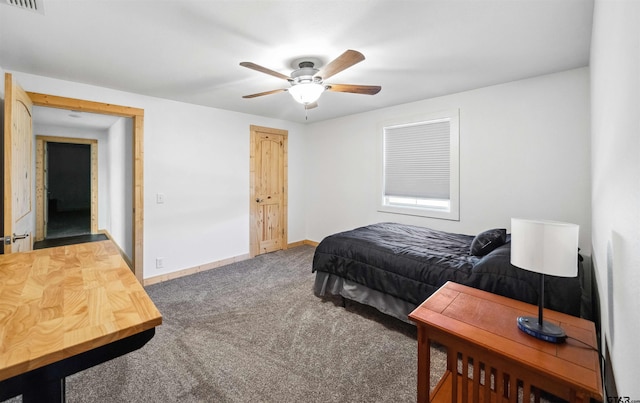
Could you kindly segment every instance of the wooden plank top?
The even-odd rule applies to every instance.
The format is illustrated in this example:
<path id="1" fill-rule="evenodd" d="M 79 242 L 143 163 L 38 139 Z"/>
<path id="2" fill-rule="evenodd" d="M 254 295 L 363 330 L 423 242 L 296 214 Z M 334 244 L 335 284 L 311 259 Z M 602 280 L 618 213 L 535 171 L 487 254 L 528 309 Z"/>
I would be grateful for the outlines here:
<path id="1" fill-rule="evenodd" d="M 162 316 L 121 256 L 117 247 L 110 241 L 100 241 L 0 256 L 0 381 L 150 329 L 162 323 Z"/>
<path id="2" fill-rule="evenodd" d="M 562 313 L 544 309 L 544 320 L 561 326 L 567 334 L 567 342 L 558 344 L 551 343 L 532 337 L 518 329 L 516 320 L 518 316 L 530 316 L 537 317 L 538 307 L 533 305 L 451 282 L 448 282 L 411 313 L 409 317 L 420 326 L 424 325 L 442 331 L 487 350 L 528 369 L 580 387 L 592 397 L 601 402 L 603 395 L 596 335 L 594 323 L 586 320 Z"/>

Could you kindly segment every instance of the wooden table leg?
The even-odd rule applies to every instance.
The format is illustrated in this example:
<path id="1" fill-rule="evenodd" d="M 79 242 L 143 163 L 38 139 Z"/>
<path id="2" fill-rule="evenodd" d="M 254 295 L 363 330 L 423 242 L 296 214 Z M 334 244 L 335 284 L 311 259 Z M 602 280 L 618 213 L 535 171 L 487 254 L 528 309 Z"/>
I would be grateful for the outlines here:
<path id="1" fill-rule="evenodd" d="M 451 402 L 458 402 L 458 358 L 457 350 L 454 350 L 451 346 L 447 346 L 447 368 L 451 375 Z"/>
<path id="2" fill-rule="evenodd" d="M 418 342 L 418 364 L 417 397 L 418 403 L 429 403 L 430 385 L 430 363 L 431 359 L 430 354 L 430 342 L 425 329 L 423 326 L 418 326 L 418 336 L 417 334 Z"/>

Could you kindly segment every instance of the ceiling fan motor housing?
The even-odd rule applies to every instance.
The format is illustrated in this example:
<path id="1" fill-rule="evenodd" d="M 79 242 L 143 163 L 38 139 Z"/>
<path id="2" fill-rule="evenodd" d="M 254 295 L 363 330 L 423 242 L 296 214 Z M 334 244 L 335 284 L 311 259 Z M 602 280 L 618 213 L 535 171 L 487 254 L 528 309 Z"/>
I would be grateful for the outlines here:
<path id="1" fill-rule="evenodd" d="M 314 68 L 314 63 L 309 61 L 304 61 L 299 63 L 299 69 L 295 70 L 291 73 L 291 77 L 294 84 L 309 83 L 321 83 L 322 80 L 321 77 L 314 77 L 319 71 L 319 69 Z"/>

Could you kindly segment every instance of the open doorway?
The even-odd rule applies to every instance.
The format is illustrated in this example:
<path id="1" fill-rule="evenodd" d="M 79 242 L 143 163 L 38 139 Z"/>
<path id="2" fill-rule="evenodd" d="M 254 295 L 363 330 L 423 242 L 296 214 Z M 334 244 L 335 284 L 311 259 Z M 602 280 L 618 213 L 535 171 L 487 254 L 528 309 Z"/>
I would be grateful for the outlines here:
<path id="1" fill-rule="evenodd" d="M 91 152 L 90 145 L 69 143 L 47 142 L 45 146 L 45 179 L 46 201 L 45 226 L 45 239 L 62 238 L 90 234 L 91 230 Z"/>
<path id="2" fill-rule="evenodd" d="M 72 243 L 106 239 L 104 235 L 97 236 L 98 230 L 97 214 L 98 208 L 98 167 L 97 162 L 98 140 L 94 139 L 59 137 L 36 135 L 36 230 L 34 248 L 52 247 Z"/>
<path id="3" fill-rule="evenodd" d="M 115 236 L 114 241 L 130 259 L 129 263 L 139 281 L 143 283 L 143 216 L 144 212 L 143 193 L 143 135 L 144 109 L 57 96 L 46 94 L 27 92 L 34 106 L 66 110 L 81 113 L 90 113 L 123 117 L 125 130 L 119 130 L 118 145 L 126 146 L 130 150 L 127 154 L 114 152 L 110 155 L 119 155 L 122 161 L 127 161 L 129 179 L 123 188 L 123 195 L 118 194 L 125 202 L 124 207 L 120 209 L 127 217 L 127 221 L 123 225 L 122 232 L 126 231 L 120 243 Z M 113 194 L 113 188 L 110 188 L 100 194 Z M 109 167 L 116 167 L 121 164 L 109 163 Z M 36 190 L 36 199 L 40 196 Z M 36 233 L 38 228 L 36 223 Z"/>

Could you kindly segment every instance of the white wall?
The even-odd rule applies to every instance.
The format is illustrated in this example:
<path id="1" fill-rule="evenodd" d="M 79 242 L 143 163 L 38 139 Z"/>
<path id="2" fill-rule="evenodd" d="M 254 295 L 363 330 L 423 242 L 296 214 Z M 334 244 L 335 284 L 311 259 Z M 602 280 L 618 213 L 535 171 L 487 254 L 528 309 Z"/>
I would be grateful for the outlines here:
<path id="1" fill-rule="evenodd" d="M 133 189 L 133 122 L 132 118 L 121 118 L 109 128 L 108 135 L 109 141 L 108 146 L 109 162 L 108 160 L 109 178 L 108 186 L 110 190 L 108 194 L 109 204 L 109 222 L 108 230 L 113 239 L 121 248 L 131 261 L 133 261 L 133 198 L 131 197 Z"/>
<path id="2" fill-rule="evenodd" d="M 581 247 L 586 254 L 590 253 L 589 118 L 589 70 L 583 68 L 398 106 L 305 126 L 283 121 L 198 106 L 15 72 L 14 76 L 26 90 L 136 107 L 145 109 L 145 177 L 144 273 L 149 277 L 245 254 L 248 250 L 248 209 L 249 124 L 289 129 L 289 242 L 307 239 L 318 241 L 328 234 L 377 221 L 397 221 L 456 232 L 473 234 L 491 227 L 508 227 L 512 216 L 537 217 L 575 222 L 581 225 Z M 459 222 L 377 212 L 378 164 L 378 123 L 394 118 L 451 109 L 460 108 L 461 212 Z M 165 204 L 155 204 L 156 193 L 165 193 Z M 165 269 L 155 268 L 156 257 L 164 257 Z"/>
<path id="3" fill-rule="evenodd" d="M 305 239 L 303 210 L 304 172 L 305 168 L 303 154 L 305 147 L 304 126 L 285 121 L 198 106 L 18 72 L 12 72 L 22 87 L 29 91 L 141 108 L 145 110 L 144 135 L 144 278 L 151 277 L 247 254 L 249 250 L 249 144 L 251 124 L 289 130 L 289 212 L 288 227 L 289 241 L 293 242 Z M 165 193 L 165 204 L 155 204 L 156 193 Z M 164 257 L 164 269 L 155 269 L 156 257 Z"/>
<path id="4" fill-rule="evenodd" d="M 589 69 L 582 68 L 393 107 L 310 125 L 308 132 L 307 167 L 308 187 L 306 194 L 307 237 L 317 241 L 332 233 L 379 221 L 393 221 L 419 225 L 460 233 L 475 234 L 485 229 L 499 227 L 509 228 L 511 216 L 560 220 L 580 224 L 580 246 L 587 255 L 590 249 L 590 214 Z M 377 212 L 377 194 L 379 179 L 378 123 L 399 117 L 435 112 L 459 107 L 460 114 L 460 222 Z"/>
<path id="5" fill-rule="evenodd" d="M 595 4 L 591 57 L 592 114 L 592 148 L 593 262 L 599 287 L 602 316 L 602 331 L 611 355 L 611 362 L 617 385 L 617 395 L 640 400 L 640 384 L 638 378 L 640 355 L 638 340 L 640 333 L 640 182 L 640 28 L 640 2 L 624 1 L 603 1 L 597 0 Z"/>
<path id="6" fill-rule="evenodd" d="M 4 78 L 5 70 L 0 65 L 0 74 L 2 78 L 2 84 L 0 87 L 0 100 L 4 101 L 4 97 L 5 93 L 4 88 Z M 0 114 L 1 115 L 4 113 L 4 109 L 2 109 L 2 111 Z"/>

